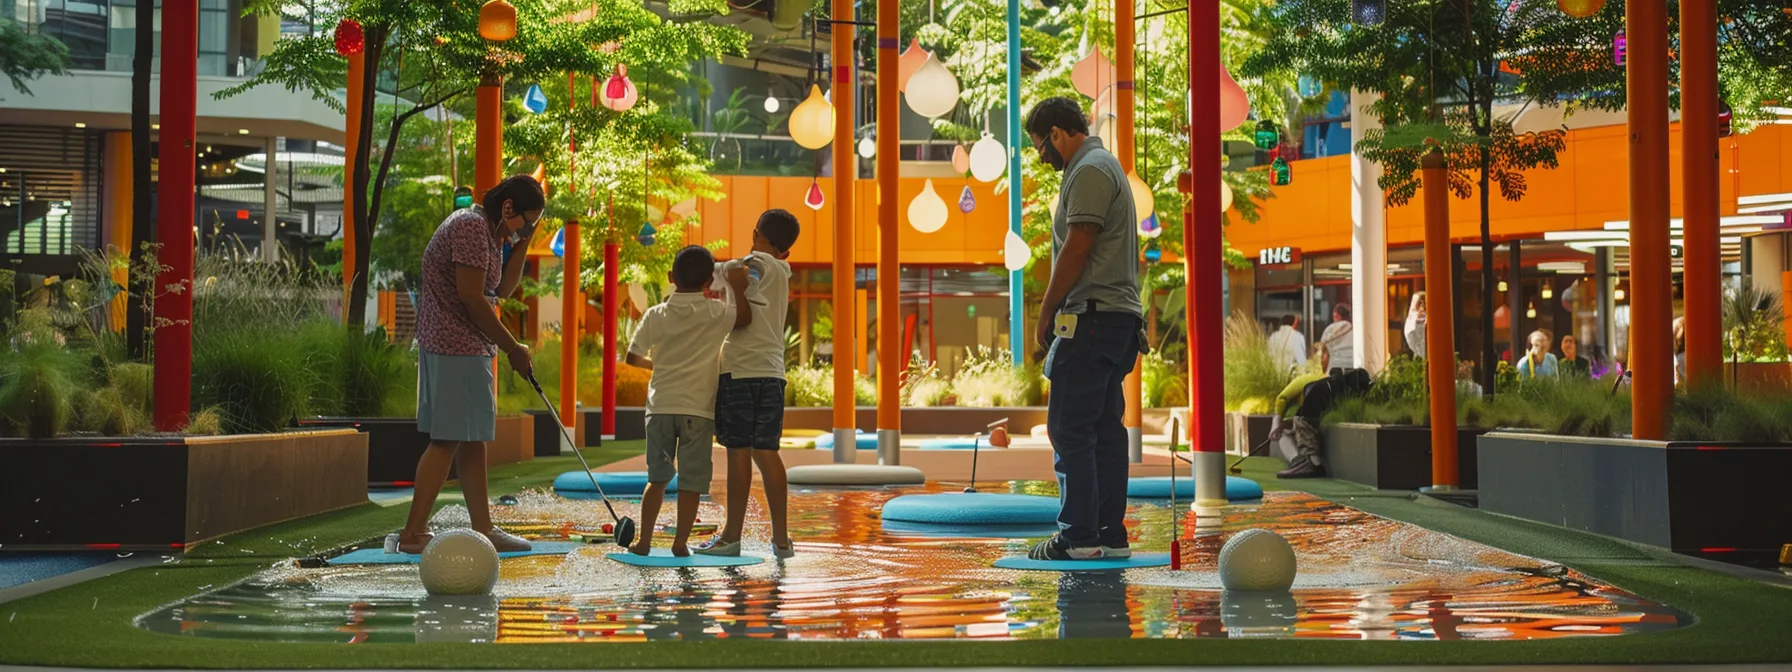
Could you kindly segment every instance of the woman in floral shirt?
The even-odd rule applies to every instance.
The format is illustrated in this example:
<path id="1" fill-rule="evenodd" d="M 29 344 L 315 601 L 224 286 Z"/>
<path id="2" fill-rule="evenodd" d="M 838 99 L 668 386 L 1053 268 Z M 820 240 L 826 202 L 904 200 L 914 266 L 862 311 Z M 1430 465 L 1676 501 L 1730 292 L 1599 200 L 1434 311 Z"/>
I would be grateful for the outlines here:
<path id="1" fill-rule="evenodd" d="M 456 468 L 474 529 L 488 536 L 499 551 L 529 550 L 529 542 L 493 527 L 489 516 L 486 477 L 486 443 L 494 439 L 496 410 L 492 359 L 501 349 L 517 372 L 531 371 L 530 351 L 507 331 L 496 316 L 495 301 L 517 289 L 530 239 L 546 202 L 542 187 L 531 176 L 517 174 L 485 193 L 483 206 L 457 210 L 436 230 L 423 256 L 421 301 L 417 321 L 419 346 L 418 427 L 432 439 L 419 463 L 410 513 L 398 543 L 400 552 L 420 553 L 430 540 L 427 521 L 452 463 Z M 508 242 L 518 249 L 506 265 L 501 263 L 500 246 Z"/>

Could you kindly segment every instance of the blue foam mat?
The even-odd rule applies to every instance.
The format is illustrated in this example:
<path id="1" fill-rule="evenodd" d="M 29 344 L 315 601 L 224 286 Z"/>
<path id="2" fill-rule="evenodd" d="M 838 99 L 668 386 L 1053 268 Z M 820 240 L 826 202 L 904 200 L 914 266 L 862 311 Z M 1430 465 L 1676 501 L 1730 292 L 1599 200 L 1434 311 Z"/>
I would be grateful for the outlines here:
<path id="1" fill-rule="evenodd" d="M 654 548 L 647 557 L 625 552 L 608 553 L 605 557 L 623 564 L 642 567 L 733 567 L 757 565 L 765 561 L 764 557 L 745 555 L 733 557 L 706 556 L 694 553 L 686 557 L 672 556 L 669 549 Z"/>
<path id="2" fill-rule="evenodd" d="M 1128 497 L 1147 499 L 1164 499 L 1170 496 L 1170 477 L 1133 477 L 1128 480 Z M 1263 493 L 1261 485 L 1249 479 L 1236 476 L 1227 476 L 1225 486 L 1228 501 L 1245 501 L 1262 499 Z M 1192 478 L 1178 478 L 1175 483 L 1175 496 L 1179 499 L 1192 499 L 1195 494 L 1195 485 Z"/>
<path id="3" fill-rule="evenodd" d="M 996 493 L 941 493 L 936 494 L 905 495 L 894 498 L 884 504 L 881 514 L 883 520 L 946 525 L 1026 525 L 1055 523 L 1061 506 L 1057 497 Z"/>
<path id="4" fill-rule="evenodd" d="M 923 440 L 919 444 L 920 449 L 955 450 L 972 450 L 977 448 L 981 445 L 987 445 L 987 441 L 971 438 L 943 438 Z"/>
<path id="5" fill-rule="evenodd" d="M 419 564 L 421 555 L 398 553 L 386 553 L 382 547 L 358 550 L 329 559 L 325 563 L 336 566 L 357 565 Z M 581 542 L 533 541 L 531 551 L 518 552 L 505 552 L 498 554 L 502 559 L 542 555 L 565 555 L 588 545 Z"/>
<path id="6" fill-rule="evenodd" d="M 872 433 L 858 432 L 855 437 L 856 450 L 877 450 L 877 436 Z M 831 450 L 834 446 L 835 440 L 833 434 L 830 433 L 814 438 L 814 448 L 818 450 Z"/>
<path id="7" fill-rule="evenodd" d="M 1048 537 L 1058 531 L 1057 524 L 1021 524 L 1017 525 L 999 524 L 971 525 L 917 523 L 887 519 L 882 521 L 882 528 L 889 535 L 942 538 L 982 538 L 1027 539 Z"/>
<path id="8" fill-rule="evenodd" d="M 1136 553 L 1129 558 L 1117 559 L 1083 560 L 1035 560 L 1022 556 L 1008 556 L 995 561 L 994 566 L 998 568 L 1037 571 L 1051 571 L 1064 572 L 1114 570 L 1137 568 L 1166 567 L 1171 563 L 1168 553 Z"/>
<path id="9" fill-rule="evenodd" d="M 591 472 L 607 496 L 614 497 L 641 497 L 648 483 L 647 471 L 630 471 L 628 472 Z M 583 493 L 595 496 L 596 491 L 584 471 L 571 471 L 563 473 L 556 477 L 553 486 L 555 491 L 563 495 L 570 493 Z M 667 485 L 668 492 L 676 491 L 677 479 L 675 475 Z"/>

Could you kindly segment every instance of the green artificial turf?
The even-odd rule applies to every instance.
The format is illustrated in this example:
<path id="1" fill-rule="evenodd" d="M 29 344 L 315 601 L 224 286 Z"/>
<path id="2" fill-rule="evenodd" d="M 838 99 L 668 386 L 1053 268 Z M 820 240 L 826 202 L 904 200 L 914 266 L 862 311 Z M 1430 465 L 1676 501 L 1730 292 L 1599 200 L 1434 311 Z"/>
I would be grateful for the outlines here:
<path id="1" fill-rule="evenodd" d="M 1611 637 L 1512 642 L 1386 642 L 1290 640 L 1035 640 L 999 643 L 939 642 L 786 642 L 745 640 L 509 646 L 457 644 L 403 646 L 393 645 L 279 644 L 161 635 L 133 627 L 133 618 L 211 588 L 233 583 L 267 567 L 272 559 L 322 552 L 394 529 L 404 516 L 404 507 L 363 506 L 240 534 L 193 551 L 182 563 L 135 570 L 0 606 L 0 663 L 108 667 L 285 668 L 434 668 L 747 667 L 882 666 L 1018 666 L 1023 665 L 1488 664 L 1792 662 L 1792 591 L 1679 564 L 1675 556 L 1590 535 L 1500 517 L 1403 493 L 1380 492 L 1325 479 L 1279 484 L 1270 473 L 1274 461 L 1255 458 L 1245 472 L 1274 490 L 1291 486 L 1378 515 L 1409 522 L 1514 552 L 1561 562 L 1614 585 L 1694 614 L 1694 625 L 1667 631 Z M 554 475 L 578 466 L 571 458 L 551 458 L 493 469 L 493 495 L 548 483 Z M 595 465 L 640 453 L 639 442 L 585 451 Z"/>

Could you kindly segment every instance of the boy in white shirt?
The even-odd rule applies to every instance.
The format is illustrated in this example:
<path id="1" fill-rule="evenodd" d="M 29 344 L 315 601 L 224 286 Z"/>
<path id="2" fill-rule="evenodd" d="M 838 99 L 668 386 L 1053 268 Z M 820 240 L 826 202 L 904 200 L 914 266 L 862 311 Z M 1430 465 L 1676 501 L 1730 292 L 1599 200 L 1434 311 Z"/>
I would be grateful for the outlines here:
<path id="1" fill-rule="evenodd" d="M 722 364 L 715 409 L 718 442 L 728 450 L 727 523 L 718 536 L 698 552 L 705 555 L 738 556 L 755 463 L 764 481 L 767 506 L 771 519 L 774 553 L 780 558 L 791 557 L 795 552 L 787 529 L 785 468 L 778 452 L 782 431 L 786 381 L 784 368 L 786 351 L 784 332 L 789 300 L 790 267 L 785 260 L 801 231 L 797 219 L 787 211 L 775 208 L 762 214 L 754 228 L 752 250 L 744 259 L 726 264 L 730 270 L 744 267 L 750 280 L 747 296 L 752 323 L 729 334 L 722 349 Z"/>
<path id="2" fill-rule="evenodd" d="M 628 364 L 652 370 L 646 410 L 647 457 L 649 484 L 643 495 L 641 510 L 643 528 L 639 540 L 629 551 L 648 556 L 666 483 L 677 473 L 679 484 L 676 537 L 670 552 L 679 558 L 690 554 L 687 544 L 702 495 L 708 492 L 712 471 L 711 445 L 715 436 L 714 412 L 719 364 L 717 353 L 729 331 L 748 325 L 752 317 L 745 294 L 747 273 L 737 268 L 727 274 L 728 294 L 722 302 L 706 298 L 703 292 L 714 274 L 715 262 L 707 248 L 690 245 L 677 253 L 669 277 L 678 290 L 665 303 L 647 309 L 636 330 L 627 355 Z"/>

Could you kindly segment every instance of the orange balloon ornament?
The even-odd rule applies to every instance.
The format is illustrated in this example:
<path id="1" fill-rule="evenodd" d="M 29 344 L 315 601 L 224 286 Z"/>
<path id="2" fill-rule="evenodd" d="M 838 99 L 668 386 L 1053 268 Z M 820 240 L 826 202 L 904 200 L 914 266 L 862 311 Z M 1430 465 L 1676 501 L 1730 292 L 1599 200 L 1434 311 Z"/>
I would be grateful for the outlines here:
<path id="1" fill-rule="evenodd" d="M 1219 96 L 1220 100 L 1220 127 L 1217 132 L 1223 133 L 1238 127 L 1247 120 L 1250 110 L 1249 100 L 1245 91 L 1222 65 Z"/>
<path id="2" fill-rule="evenodd" d="M 1557 0 L 1557 6 L 1563 13 L 1574 18 L 1588 18 L 1598 13 L 1605 6 L 1605 0 Z"/>
<path id="3" fill-rule="evenodd" d="M 1098 49 L 1093 49 L 1074 66 L 1071 75 L 1074 88 L 1083 95 L 1090 98 L 1097 98 L 1105 88 L 1115 85 L 1116 77 L 1115 64 Z"/>
<path id="4" fill-rule="evenodd" d="M 1011 440 L 1006 427 L 997 427 L 989 434 L 989 444 L 993 447 L 1006 448 L 1011 445 Z"/>
<path id="5" fill-rule="evenodd" d="M 905 92 L 908 81 L 927 61 L 931 53 L 919 45 L 918 39 L 912 39 L 910 45 L 898 56 L 898 92 Z"/>

